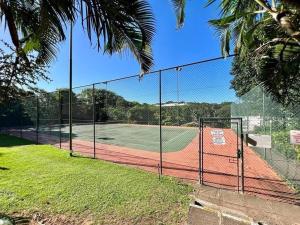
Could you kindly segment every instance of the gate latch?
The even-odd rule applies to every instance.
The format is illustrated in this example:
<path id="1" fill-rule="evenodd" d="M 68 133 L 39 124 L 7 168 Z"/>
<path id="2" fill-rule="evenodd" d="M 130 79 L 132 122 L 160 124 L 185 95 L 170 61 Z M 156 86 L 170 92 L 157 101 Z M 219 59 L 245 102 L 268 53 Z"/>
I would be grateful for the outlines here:
<path id="1" fill-rule="evenodd" d="M 237 151 L 237 157 L 238 159 L 242 157 L 242 152 L 239 148 Z"/>

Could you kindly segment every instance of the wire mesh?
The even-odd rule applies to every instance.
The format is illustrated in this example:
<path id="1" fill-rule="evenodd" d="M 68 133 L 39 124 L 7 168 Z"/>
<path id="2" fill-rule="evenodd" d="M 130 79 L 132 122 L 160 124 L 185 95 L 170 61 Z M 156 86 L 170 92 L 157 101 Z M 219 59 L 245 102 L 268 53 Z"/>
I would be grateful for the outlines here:
<path id="1" fill-rule="evenodd" d="M 230 61 L 222 60 L 209 62 L 202 64 L 196 64 L 188 66 L 178 67 L 168 70 L 162 72 L 162 132 L 164 171 L 167 173 L 176 174 L 183 178 L 193 180 L 198 180 L 199 156 L 198 152 L 199 148 L 199 117 L 216 117 L 220 116 L 225 117 L 230 117 L 230 101 L 233 101 L 235 96 L 229 89 L 229 80 L 226 80 L 229 76 Z M 222 161 L 216 157 L 217 164 Z"/>
<path id="2" fill-rule="evenodd" d="M 215 187 L 238 191 L 244 191 L 244 185 L 243 178 L 244 180 L 243 149 L 243 144 L 240 131 L 241 127 L 241 119 L 231 118 L 217 118 L 200 118 L 200 148 L 201 170 L 200 178 L 201 180 L 201 184 L 203 184 Z"/>
<path id="3" fill-rule="evenodd" d="M 60 132 L 60 113 L 59 94 L 58 92 L 55 92 L 51 93 L 42 93 L 37 97 L 38 105 L 37 103 L 38 117 L 38 132 L 39 142 L 42 143 L 52 144 L 56 145 L 59 144 L 60 138 L 59 140 Z"/>
<path id="4" fill-rule="evenodd" d="M 60 126 L 59 130 L 60 130 L 59 136 L 60 140 L 60 147 L 66 149 L 70 149 L 70 141 L 69 136 L 70 138 L 69 121 L 69 95 L 70 93 L 68 89 L 60 89 L 57 91 L 59 96 L 58 103 L 60 105 L 59 112 Z"/>
<path id="5" fill-rule="evenodd" d="M 244 133 L 260 135 L 268 135 L 271 139 L 271 148 L 266 148 L 251 146 L 251 148 L 260 158 L 266 165 L 271 167 L 276 173 L 277 177 L 281 177 L 276 181 L 269 178 L 270 174 L 261 174 L 262 181 L 261 186 L 266 188 L 270 186 L 269 183 L 276 187 L 284 186 L 285 183 L 277 181 L 283 179 L 296 188 L 296 189 L 300 187 L 300 154 L 299 147 L 290 143 L 290 130 L 299 130 L 300 126 L 299 121 L 299 107 L 285 107 L 279 103 L 273 100 L 271 96 L 266 92 L 262 86 L 258 86 L 243 96 L 236 102 L 231 105 L 231 116 L 238 116 L 243 118 L 244 125 L 243 127 Z M 284 194 L 290 198 L 294 197 L 292 190 L 283 190 Z M 279 194 L 269 190 L 275 197 Z M 251 187 L 248 191 L 253 191 Z"/>
<path id="6" fill-rule="evenodd" d="M 230 74 L 231 60 L 214 59 L 150 73 L 143 76 L 131 76 L 72 89 L 72 117 L 70 121 L 69 89 L 61 89 L 51 93 L 43 93 L 0 105 L 0 131 L 41 143 L 53 144 L 81 155 L 105 160 L 137 167 L 150 171 L 199 182 L 200 168 L 204 171 L 202 179 L 208 185 L 239 190 L 242 177 L 239 157 L 240 151 L 244 146 L 245 170 L 245 191 L 256 194 L 263 194 L 270 197 L 288 200 L 294 197 L 295 192 L 282 178 L 286 179 L 296 187 L 299 183 L 299 148 L 289 144 L 289 130 L 299 128 L 299 112 L 296 108 L 285 108 L 274 102 L 259 86 L 237 101 L 234 91 L 230 89 Z M 243 142 L 243 133 L 272 135 L 272 150 L 246 146 Z M 229 118 L 213 122 L 207 122 L 203 130 L 204 156 L 200 159 L 200 118 Z M 218 143 L 221 139 L 215 140 L 211 133 L 217 130 L 224 132 L 225 144 Z M 233 117 L 242 118 L 243 128 L 242 130 Z"/>
<path id="7" fill-rule="evenodd" d="M 102 159 L 124 164 L 136 166 L 156 173 L 159 162 L 159 119 L 158 78 L 157 74 L 149 74 L 141 78 L 137 76 L 109 82 L 100 83 L 95 85 L 96 91 L 95 97 L 96 109 L 96 140 L 97 144 L 96 151 L 96 157 Z"/>
<path id="8" fill-rule="evenodd" d="M 31 97 L 27 97 L 22 100 L 20 105 L 19 106 L 22 110 L 22 115 L 20 122 L 21 122 L 20 127 L 20 137 L 22 133 L 22 137 L 35 142 L 38 143 L 38 112 L 37 110 L 38 100 L 37 96 L 29 96 Z"/>
<path id="9" fill-rule="evenodd" d="M 93 96 L 94 94 L 93 85 L 89 85 L 91 86 L 86 86 L 78 88 L 73 88 L 72 93 L 72 150 L 79 153 L 90 157 L 94 155 L 93 143 L 94 139 L 93 124 L 94 123 L 93 116 Z M 65 129 L 69 129 L 69 125 L 66 125 Z"/>

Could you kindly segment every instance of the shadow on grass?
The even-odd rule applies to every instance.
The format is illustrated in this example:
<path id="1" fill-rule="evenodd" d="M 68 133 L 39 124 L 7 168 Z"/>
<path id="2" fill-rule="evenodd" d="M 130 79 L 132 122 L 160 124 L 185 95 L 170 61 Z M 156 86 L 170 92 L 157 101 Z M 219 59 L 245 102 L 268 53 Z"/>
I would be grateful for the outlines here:
<path id="1" fill-rule="evenodd" d="M 0 170 L 9 170 L 9 168 L 3 167 L 0 166 Z"/>
<path id="2" fill-rule="evenodd" d="M 82 155 L 79 153 L 73 152 L 71 157 L 76 158 L 80 158 L 93 159 L 93 155 L 92 157 L 93 154 L 91 152 L 90 156 L 86 156 Z"/>
<path id="3" fill-rule="evenodd" d="M 12 147 L 26 145 L 30 145 L 35 144 L 31 141 L 16 137 L 4 134 L 0 134 L 0 147 Z"/>

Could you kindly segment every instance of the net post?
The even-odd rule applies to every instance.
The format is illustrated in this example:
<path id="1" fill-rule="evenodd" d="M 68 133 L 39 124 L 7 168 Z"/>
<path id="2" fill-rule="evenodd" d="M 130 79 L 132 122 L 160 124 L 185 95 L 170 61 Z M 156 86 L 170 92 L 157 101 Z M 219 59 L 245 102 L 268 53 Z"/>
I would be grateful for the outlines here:
<path id="1" fill-rule="evenodd" d="M 36 100 L 36 144 L 40 143 L 39 142 L 39 98 L 37 95 Z"/>
<path id="2" fill-rule="evenodd" d="M 159 128 L 160 132 L 159 130 L 160 136 L 160 173 L 162 176 L 163 172 L 163 168 L 162 161 L 163 161 L 162 156 L 162 84 L 161 73 L 161 69 L 159 72 Z"/>
<path id="3" fill-rule="evenodd" d="M 93 100 L 92 98 L 93 104 L 93 157 L 95 160 L 96 156 L 96 133 L 95 128 L 96 130 L 95 123 L 95 118 L 96 120 L 95 115 L 95 84 L 93 84 L 93 93 L 92 91 L 93 97 L 92 95 Z"/>

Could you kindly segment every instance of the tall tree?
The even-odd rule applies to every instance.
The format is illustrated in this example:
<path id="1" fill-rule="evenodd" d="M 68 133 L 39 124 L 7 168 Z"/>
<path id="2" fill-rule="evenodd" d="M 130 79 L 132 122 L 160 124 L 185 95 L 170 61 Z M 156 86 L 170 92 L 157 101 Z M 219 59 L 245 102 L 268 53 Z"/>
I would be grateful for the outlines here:
<path id="1" fill-rule="evenodd" d="M 238 95 L 242 95 L 248 90 L 256 84 L 263 84 L 267 91 L 271 92 L 275 99 L 284 104 L 297 104 L 300 102 L 299 91 L 300 81 L 298 77 L 300 77 L 300 64 L 299 60 L 300 56 L 300 18 L 299 1 L 283 0 L 208 0 L 207 5 L 215 3 L 219 3 L 221 14 L 221 18 L 208 21 L 210 24 L 215 27 L 220 38 L 222 55 L 227 56 L 231 51 L 232 46 L 234 46 L 234 52 L 239 55 L 235 58 L 232 73 L 234 77 L 232 84 Z M 178 0 L 173 0 L 178 13 L 178 21 L 179 25 L 183 23 L 183 19 L 184 13 L 180 13 L 186 2 Z"/>
<path id="2" fill-rule="evenodd" d="M 249 0 L 207 0 L 207 6 L 217 2 L 219 3 L 221 10 L 221 19 L 217 20 L 211 20 L 211 23 L 216 26 L 220 26 L 222 29 L 226 28 L 227 40 L 229 41 L 231 36 L 231 32 L 237 32 L 239 35 L 236 36 L 244 36 L 248 31 L 252 31 L 258 27 L 252 27 L 262 22 L 265 22 L 272 19 L 274 21 L 288 34 L 290 38 L 294 39 L 296 42 L 300 42 L 300 31 L 297 25 L 298 21 L 293 20 L 293 16 L 297 13 L 291 6 L 295 6 L 299 7 L 300 3 L 296 0 Z M 178 26 L 180 26 L 183 24 L 185 15 L 184 10 L 186 4 L 186 0 L 172 0 L 176 9 Z M 245 29 L 246 33 L 242 33 L 242 29 Z M 254 28 L 251 30 L 246 29 L 250 27 Z M 227 42 L 228 46 L 229 49 L 229 42 Z M 231 27 L 227 26 L 231 25 Z"/>
<path id="3" fill-rule="evenodd" d="M 47 67 L 36 63 L 35 56 L 29 55 L 27 57 L 27 61 L 24 60 L 24 58 L 19 58 L 16 66 L 16 60 L 18 56 L 11 46 L 4 42 L 0 42 L 0 43 L 4 43 L 5 50 L 0 47 L 0 103 L 8 102 L 12 100 L 22 96 L 27 96 L 31 92 L 31 93 L 36 91 L 35 84 L 40 80 L 51 81 L 47 75 Z"/>
<path id="4" fill-rule="evenodd" d="M 120 52 L 125 48 L 129 49 L 134 55 L 140 64 L 142 71 L 148 71 L 153 63 L 151 47 L 151 42 L 155 31 L 154 26 L 154 18 L 147 0 L 113 0 L 59 0 L 0 0 L 0 22 L 7 27 L 13 44 L 18 55 L 16 62 L 17 63 L 20 57 L 27 61 L 27 53 L 34 51 L 38 52 L 38 62 L 43 63 L 47 63 L 56 55 L 58 43 L 66 39 L 65 30 L 66 24 L 73 23 L 80 17 L 83 27 L 92 43 L 95 37 L 98 48 L 109 54 Z"/>

